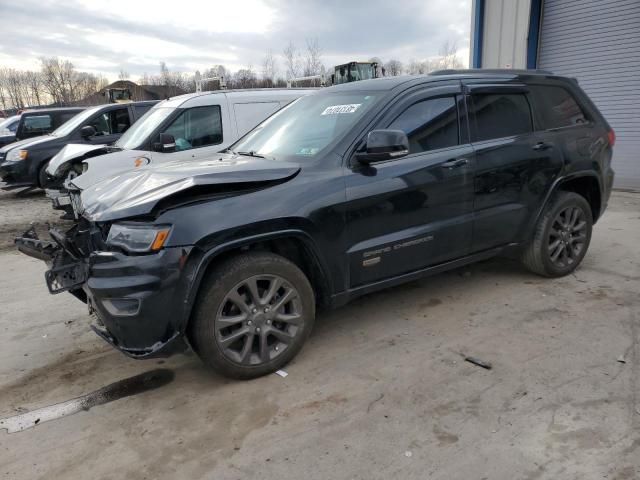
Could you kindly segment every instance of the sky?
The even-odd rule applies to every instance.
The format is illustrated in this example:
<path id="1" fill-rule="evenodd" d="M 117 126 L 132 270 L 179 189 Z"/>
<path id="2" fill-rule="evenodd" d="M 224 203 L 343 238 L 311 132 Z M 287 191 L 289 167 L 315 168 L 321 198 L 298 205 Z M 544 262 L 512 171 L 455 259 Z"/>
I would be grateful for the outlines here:
<path id="1" fill-rule="evenodd" d="M 84 0 L 62 1 L 38 0 L 0 0 L 0 66 L 22 69 L 39 69 L 39 57 L 57 56 L 71 61 L 78 70 L 104 75 L 114 81 L 122 68 L 133 79 L 145 74 L 158 74 L 160 61 L 165 61 L 170 70 L 192 73 L 220 63 L 232 72 L 250 65 L 258 72 L 268 49 L 279 57 L 290 40 L 300 49 L 304 49 L 306 39 L 317 39 L 322 51 L 322 60 L 327 67 L 350 61 L 380 57 L 384 62 L 393 57 L 407 63 L 410 59 L 423 60 L 435 57 L 445 41 L 456 42 L 459 57 L 465 66 L 468 62 L 471 15 L 471 0 L 218 0 L 201 1 L 183 0 L 170 2 L 139 0 Z M 282 58 L 277 58 L 280 70 L 285 71 Z"/>

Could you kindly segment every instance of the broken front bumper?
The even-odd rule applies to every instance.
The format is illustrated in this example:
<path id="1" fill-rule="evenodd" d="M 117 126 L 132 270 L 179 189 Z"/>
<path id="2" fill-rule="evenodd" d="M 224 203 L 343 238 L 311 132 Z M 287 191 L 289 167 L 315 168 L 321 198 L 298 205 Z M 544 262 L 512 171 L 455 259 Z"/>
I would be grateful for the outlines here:
<path id="1" fill-rule="evenodd" d="M 65 235 L 56 229 L 50 228 L 49 231 L 53 241 L 40 240 L 34 228 L 32 227 L 14 241 L 19 251 L 29 256 L 45 261 L 50 268 L 45 273 L 45 280 L 51 295 L 82 288 L 87 279 L 88 269 L 87 264 L 65 248 Z"/>
<path id="2" fill-rule="evenodd" d="M 187 345 L 184 339 L 184 328 L 186 324 L 186 300 L 191 276 L 185 273 L 185 262 L 192 247 L 168 248 L 154 254 L 144 255 L 127 255 L 121 252 L 101 251 L 91 251 L 86 257 L 78 254 L 82 248 L 72 244 L 69 234 L 63 234 L 53 228 L 49 230 L 53 241 L 40 240 L 32 228 L 21 237 L 14 239 L 18 249 L 25 254 L 45 261 L 51 267 L 44 275 L 50 293 L 68 291 L 88 304 L 90 313 L 95 314 L 99 324 L 92 327 L 99 336 L 126 355 L 135 358 L 165 357 L 186 349 Z"/>

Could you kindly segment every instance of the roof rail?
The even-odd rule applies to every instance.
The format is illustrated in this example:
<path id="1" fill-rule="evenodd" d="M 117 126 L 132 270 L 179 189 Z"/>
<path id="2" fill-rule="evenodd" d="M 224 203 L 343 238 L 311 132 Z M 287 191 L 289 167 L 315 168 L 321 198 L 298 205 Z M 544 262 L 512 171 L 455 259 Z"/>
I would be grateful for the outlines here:
<path id="1" fill-rule="evenodd" d="M 538 69 L 481 69 L 448 69 L 438 70 L 428 73 L 432 76 L 446 75 L 463 74 L 482 73 L 493 74 L 535 74 L 554 75 L 554 73 L 548 70 Z"/>

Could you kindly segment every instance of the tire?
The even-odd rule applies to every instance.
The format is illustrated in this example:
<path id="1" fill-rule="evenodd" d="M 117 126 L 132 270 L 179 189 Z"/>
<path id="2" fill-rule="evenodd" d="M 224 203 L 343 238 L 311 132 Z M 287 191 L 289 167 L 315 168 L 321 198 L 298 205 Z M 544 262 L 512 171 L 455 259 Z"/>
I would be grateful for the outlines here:
<path id="1" fill-rule="evenodd" d="M 40 167 L 38 171 L 38 187 L 42 189 L 46 189 L 49 182 L 48 177 L 46 170 L 49 164 L 49 160 L 41 166 Z"/>
<path id="2" fill-rule="evenodd" d="M 525 267 L 536 274 L 547 277 L 559 277 L 567 275 L 574 271 L 584 258 L 589 246 L 592 232 L 593 218 L 590 206 L 584 197 L 573 192 L 566 192 L 560 191 L 555 194 L 549 202 L 537 223 L 532 239 L 523 252 L 521 260 Z"/>
<path id="3" fill-rule="evenodd" d="M 216 267 L 202 284 L 194 312 L 188 330 L 189 340 L 194 350 L 207 366 L 223 376 L 236 379 L 249 379 L 275 372 L 289 362 L 300 350 L 311 332 L 315 318 L 315 296 L 309 280 L 295 264 L 278 255 L 264 252 L 250 252 L 230 258 Z M 257 293 L 251 294 L 250 284 Z"/>

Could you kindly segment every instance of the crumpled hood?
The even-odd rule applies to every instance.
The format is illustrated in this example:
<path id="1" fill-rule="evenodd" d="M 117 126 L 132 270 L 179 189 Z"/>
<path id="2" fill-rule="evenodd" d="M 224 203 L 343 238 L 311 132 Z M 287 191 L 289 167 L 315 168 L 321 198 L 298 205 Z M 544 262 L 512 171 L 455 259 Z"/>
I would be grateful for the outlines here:
<path id="1" fill-rule="evenodd" d="M 155 152 L 151 152 L 139 150 L 122 150 L 111 153 L 98 154 L 98 151 L 85 153 L 84 156 L 88 156 L 92 158 L 86 158 L 81 162 L 87 165 L 86 171 L 74 180 L 74 185 L 82 190 L 84 190 L 96 184 L 101 181 L 123 173 L 131 171 L 134 169 L 145 168 L 150 164 Z"/>
<path id="2" fill-rule="evenodd" d="M 107 154 L 109 148 L 107 145 L 81 144 L 68 144 L 62 148 L 62 150 L 51 159 L 47 168 L 47 173 L 52 176 L 56 177 L 63 174 L 68 170 L 70 165 L 82 158 L 85 158 L 89 154 L 95 155 L 96 154 L 100 154 L 100 150 Z"/>
<path id="3" fill-rule="evenodd" d="M 262 182 L 286 181 L 296 175 L 300 169 L 298 164 L 252 157 L 218 153 L 213 155 L 208 159 L 184 162 L 172 162 L 144 169 L 128 171 L 90 186 L 81 192 L 82 214 L 91 221 L 109 221 L 143 215 L 150 213 L 159 202 L 178 193 L 196 187 L 213 185 L 217 186 L 247 184 L 248 188 L 254 188 Z M 224 189 L 217 188 L 217 192 L 223 193 Z"/>
<path id="4" fill-rule="evenodd" d="M 33 147 L 39 144 L 44 143 L 51 140 L 57 138 L 49 135 L 34 137 L 14 142 L 4 147 L 0 148 L 0 153 L 6 154 L 10 150 L 19 147 L 23 149 Z"/>

